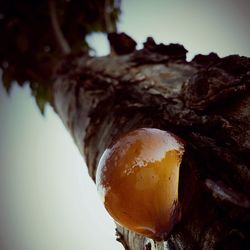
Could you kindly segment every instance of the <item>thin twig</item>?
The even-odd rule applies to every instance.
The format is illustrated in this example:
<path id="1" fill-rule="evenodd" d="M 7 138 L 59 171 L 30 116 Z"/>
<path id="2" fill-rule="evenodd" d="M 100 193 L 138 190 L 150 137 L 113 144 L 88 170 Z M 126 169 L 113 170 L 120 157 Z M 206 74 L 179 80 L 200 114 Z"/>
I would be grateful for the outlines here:
<path id="1" fill-rule="evenodd" d="M 111 13 L 113 10 L 110 5 L 110 1 L 109 0 L 105 0 L 105 1 L 104 18 L 106 30 L 107 33 L 116 32 L 117 32 L 116 24 L 115 23 L 113 26 L 112 21 L 110 17 Z"/>
<path id="2" fill-rule="evenodd" d="M 55 38 L 56 41 L 59 49 L 62 54 L 65 55 L 70 53 L 71 51 L 70 47 L 67 41 L 64 36 L 60 27 L 56 11 L 56 7 L 55 2 L 54 0 L 49 0 L 49 7 L 51 23 Z"/>

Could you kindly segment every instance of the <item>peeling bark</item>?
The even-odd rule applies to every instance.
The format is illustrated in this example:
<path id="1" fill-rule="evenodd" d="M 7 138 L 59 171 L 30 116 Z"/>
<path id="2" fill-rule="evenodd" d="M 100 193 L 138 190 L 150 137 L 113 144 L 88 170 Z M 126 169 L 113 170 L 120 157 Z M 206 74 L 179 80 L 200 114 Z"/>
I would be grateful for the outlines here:
<path id="1" fill-rule="evenodd" d="M 182 210 L 182 220 L 173 230 L 167 241 L 155 244 L 146 238 L 119 226 L 117 228 L 119 237 L 126 249 L 133 250 L 148 249 L 247 249 L 250 244 L 250 163 L 250 96 L 249 92 L 250 74 L 250 59 L 245 57 L 233 56 L 222 58 L 213 53 L 207 56 L 198 55 L 191 62 L 187 62 L 184 47 L 179 45 L 156 45 L 150 39 L 143 49 L 124 56 L 92 58 L 85 56 L 68 56 L 58 71 L 54 87 L 54 107 L 73 137 L 81 153 L 85 157 L 90 176 L 95 180 L 96 166 L 105 148 L 117 137 L 133 129 L 141 127 L 152 127 L 170 131 L 177 135 L 186 141 L 187 145 L 181 168 L 179 193 Z"/>

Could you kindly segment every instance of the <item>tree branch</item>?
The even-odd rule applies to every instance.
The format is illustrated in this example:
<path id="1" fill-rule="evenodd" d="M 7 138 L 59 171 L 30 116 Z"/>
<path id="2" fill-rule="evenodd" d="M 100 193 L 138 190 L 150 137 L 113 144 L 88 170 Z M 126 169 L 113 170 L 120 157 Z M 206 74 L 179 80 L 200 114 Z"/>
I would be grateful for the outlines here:
<path id="1" fill-rule="evenodd" d="M 57 17 L 55 1 L 53 0 L 49 0 L 49 9 L 51 22 L 53 33 L 54 31 L 54 36 L 57 43 L 59 49 L 62 54 L 65 55 L 69 54 L 71 51 L 70 47 L 64 36 L 59 24 L 58 17 Z"/>
<path id="2" fill-rule="evenodd" d="M 54 87 L 54 101 L 56 110 L 71 133 L 80 151 L 86 158 L 90 176 L 95 180 L 96 166 L 103 152 L 114 139 L 122 134 L 139 127 L 154 127 L 172 132 L 187 141 L 185 153 L 180 170 L 179 191 L 179 197 L 182 209 L 182 220 L 171 233 L 167 242 L 154 244 L 146 238 L 120 226 L 116 227 L 122 238 L 123 243 L 129 250 L 149 249 L 151 246 L 158 250 L 173 249 L 242 249 L 249 245 L 250 233 L 250 214 L 248 206 L 237 206 L 243 197 L 249 202 L 250 178 L 250 135 L 250 95 L 249 91 L 250 77 L 250 59 L 245 57 L 233 56 L 222 58 L 213 55 L 195 57 L 189 64 L 185 59 L 185 49 L 178 45 L 155 45 L 151 41 L 151 45 L 139 51 L 124 56 L 93 58 L 83 56 L 67 59 L 59 71 Z M 213 198 L 222 194 L 230 198 L 225 200 Z M 206 180 L 214 180 L 215 184 L 224 183 L 223 187 L 214 184 Z"/>

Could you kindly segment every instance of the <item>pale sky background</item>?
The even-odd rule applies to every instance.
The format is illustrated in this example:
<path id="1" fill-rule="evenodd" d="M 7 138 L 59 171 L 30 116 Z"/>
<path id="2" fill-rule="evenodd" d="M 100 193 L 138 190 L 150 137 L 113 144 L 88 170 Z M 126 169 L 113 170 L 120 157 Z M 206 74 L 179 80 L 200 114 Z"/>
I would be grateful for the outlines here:
<path id="1" fill-rule="evenodd" d="M 105 211 L 96 192 L 96 188 L 88 175 L 82 159 L 70 136 L 57 115 L 47 106 L 45 118 L 41 116 L 27 86 L 22 89 L 16 86 L 12 90 L 9 98 L 0 84 L 0 228 L 0 250 L 118 250 L 123 249 L 120 244 L 115 241 L 114 224 Z M 138 48 L 147 36 L 153 36 L 157 42 L 177 42 L 183 44 L 189 51 L 188 58 L 192 58 L 194 54 L 201 53 L 206 54 L 212 51 L 216 52 L 221 56 L 236 54 L 250 56 L 250 1 L 237 0 L 181 1 L 160 0 L 156 1 L 142 0 L 123 0 L 123 13 L 119 27 L 119 31 L 124 31 L 130 35 L 139 43 Z M 108 45 L 103 35 L 98 34 L 89 38 L 96 49 L 99 56 L 108 53 Z"/>

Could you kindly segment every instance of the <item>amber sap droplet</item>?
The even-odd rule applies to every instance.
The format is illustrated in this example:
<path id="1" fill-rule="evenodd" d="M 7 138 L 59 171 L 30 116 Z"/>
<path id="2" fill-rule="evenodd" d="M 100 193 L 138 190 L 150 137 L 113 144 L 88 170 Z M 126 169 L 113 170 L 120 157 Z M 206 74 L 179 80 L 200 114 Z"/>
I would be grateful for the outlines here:
<path id="1" fill-rule="evenodd" d="M 106 208 L 115 221 L 126 228 L 156 240 L 164 240 L 172 229 L 175 223 L 179 221 L 180 217 L 178 197 L 179 168 L 184 150 L 184 146 L 180 139 L 170 133 L 158 129 L 146 128 L 141 128 L 128 133 L 116 141 L 105 151 L 100 160 L 97 171 L 96 179 L 97 187 Z"/>

